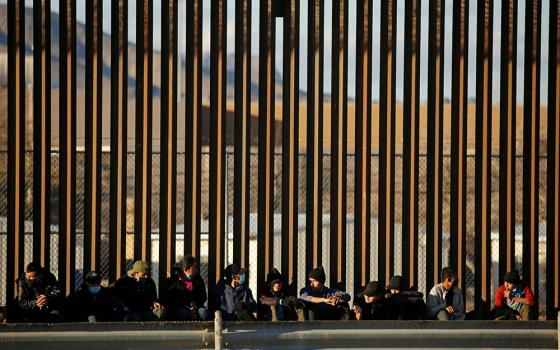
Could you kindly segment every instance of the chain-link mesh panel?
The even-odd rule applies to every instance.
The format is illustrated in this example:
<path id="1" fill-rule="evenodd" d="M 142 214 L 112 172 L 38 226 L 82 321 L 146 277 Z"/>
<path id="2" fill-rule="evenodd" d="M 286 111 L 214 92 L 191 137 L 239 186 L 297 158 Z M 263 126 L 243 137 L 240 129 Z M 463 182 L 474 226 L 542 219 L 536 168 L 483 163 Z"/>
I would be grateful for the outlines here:
<path id="1" fill-rule="evenodd" d="M 346 234 L 347 239 L 346 244 L 346 289 L 349 294 L 353 296 L 357 291 L 354 290 L 354 247 L 355 217 L 354 213 L 355 189 L 355 155 L 348 155 L 347 160 L 347 211 Z M 377 273 L 376 265 L 377 267 L 376 259 L 372 257 L 372 271 L 375 267 L 375 273 Z M 372 228 L 373 233 L 374 228 Z"/>
<path id="2" fill-rule="evenodd" d="M 450 232 L 450 219 L 451 215 L 450 210 L 450 205 L 451 197 L 450 199 L 451 179 L 451 158 L 448 156 L 444 156 L 443 159 L 442 192 L 442 201 L 443 199 L 442 208 L 442 252 L 441 250 L 442 258 L 442 266 L 444 267 L 449 265 Z"/>
<path id="3" fill-rule="evenodd" d="M 394 185 L 394 204 L 393 208 L 394 212 L 394 245 L 393 249 L 394 255 L 394 275 L 402 275 L 402 213 L 403 187 L 403 159 L 402 155 L 395 155 L 394 164 L 395 164 Z M 387 179 L 388 182 L 391 179 Z"/>
<path id="4" fill-rule="evenodd" d="M 466 169 L 467 180 L 466 178 L 466 219 L 466 253 L 465 251 L 466 260 L 465 264 L 466 270 L 464 278 L 466 299 L 465 302 L 465 309 L 467 312 L 474 309 L 474 298 L 475 274 L 475 269 L 474 265 L 475 259 L 475 221 L 476 217 L 475 208 L 475 187 L 476 161 L 475 157 L 468 155 L 466 161 L 467 164 Z"/>
<path id="5" fill-rule="evenodd" d="M 539 315 L 544 319 L 546 319 L 546 265 L 547 258 L 546 251 L 547 227 L 546 223 L 547 215 L 547 157 L 540 157 L 539 162 L 539 210 L 538 243 L 538 276 L 537 280 L 538 286 L 538 295 Z"/>
<path id="6" fill-rule="evenodd" d="M 419 169 L 418 174 L 418 218 L 418 255 L 417 259 L 418 269 L 418 282 L 417 289 L 427 295 L 429 292 L 428 288 L 433 286 L 426 286 L 426 210 L 427 174 L 427 157 L 424 155 L 419 157 L 418 162 Z"/>

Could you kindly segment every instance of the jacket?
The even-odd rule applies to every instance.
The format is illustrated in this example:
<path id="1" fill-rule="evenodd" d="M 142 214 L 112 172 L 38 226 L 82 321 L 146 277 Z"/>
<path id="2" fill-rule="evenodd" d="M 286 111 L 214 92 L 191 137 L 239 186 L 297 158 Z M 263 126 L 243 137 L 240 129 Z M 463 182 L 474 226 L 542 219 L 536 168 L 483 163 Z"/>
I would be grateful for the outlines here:
<path id="1" fill-rule="evenodd" d="M 360 307 L 362 311 L 361 316 L 363 320 L 385 320 L 389 319 L 387 303 L 386 299 L 383 297 L 379 300 L 372 303 L 366 303 L 364 298 L 363 297 L 358 297 L 354 300 L 354 304 Z"/>
<path id="2" fill-rule="evenodd" d="M 189 306 L 192 304 L 196 305 L 196 308 L 203 308 L 205 303 L 207 300 L 207 294 L 204 282 L 200 275 L 198 275 L 193 278 L 187 278 L 181 269 L 175 269 L 172 277 L 167 279 L 165 286 L 161 291 L 161 298 L 164 305 L 170 309 L 175 309 L 181 307 Z"/>
<path id="3" fill-rule="evenodd" d="M 450 320 L 465 320 L 464 306 L 464 302 L 462 292 L 460 288 L 454 287 L 452 291 L 453 293 L 453 298 L 451 305 L 447 305 L 446 298 L 449 292 L 445 289 L 441 283 L 432 288 L 427 298 L 426 307 L 427 313 L 430 318 L 434 318 L 438 312 L 444 309 L 448 306 L 452 306 L 455 310 L 454 314 L 450 315 Z"/>
<path id="4" fill-rule="evenodd" d="M 68 297 L 67 306 L 67 310 L 65 313 L 67 321 L 78 322 L 87 322 L 90 315 L 96 316 L 96 322 L 101 322 L 114 321 L 117 311 L 122 310 L 123 303 L 119 301 L 110 293 L 109 289 L 102 286 L 98 294 L 91 294 L 86 286 L 82 284 L 82 287 L 75 293 Z"/>
<path id="5" fill-rule="evenodd" d="M 495 296 L 495 307 L 499 308 L 506 305 L 514 310 L 519 311 L 523 304 L 518 302 L 515 302 L 511 299 L 518 297 L 527 298 L 531 307 L 535 305 L 534 295 L 532 291 L 529 286 L 522 284 L 517 285 L 515 289 L 510 292 L 509 298 L 505 298 L 505 286 L 502 284 L 498 289 Z"/>
<path id="6" fill-rule="evenodd" d="M 388 319 L 393 320 L 418 320 L 424 318 L 426 311 L 426 306 L 423 299 L 423 294 L 420 292 L 407 290 L 397 294 L 390 294 L 386 295 L 388 311 Z"/>
<path id="7" fill-rule="evenodd" d="M 26 279 L 25 274 L 22 274 L 18 280 L 16 281 L 18 286 L 18 306 L 23 310 L 39 310 L 36 304 L 36 300 L 39 295 L 46 295 L 47 299 L 47 308 L 54 309 L 59 308 L 63 297 L 63 292 L 54 275 L 45 269 L 43 269 L 37 273 L 37 279 L 33 282 Z"/>
<path id="8" fill-rule="evenodd" d="M 233 289 L 230 284 L 223 280 L 218 283 L 216 287 L 213 306 L 214 310 L 220 310 L 222 313 L 222 319 L 225 321 L 233 321 L 238 320 L 236 313 L 236 306 L 239 302 L 243 302 L 247 310 L 251 312 L 255 311 L 257 306 L 256 302 L 253 297 L 252 292 L 249 288 L 244 285 L 239 285 L 237 288 Z"/>
<path id="9" fill-rule="evenodd" d="M 115 296 L 126 304 L 132 312 L 143 312 L 150 311 L 154 302 L 158 300 L 156 287 L 154 282 L 149 276 L 142 280 L 138 281 L 129 274 L 128 274 L 115 281 L 113 289 Z"/>

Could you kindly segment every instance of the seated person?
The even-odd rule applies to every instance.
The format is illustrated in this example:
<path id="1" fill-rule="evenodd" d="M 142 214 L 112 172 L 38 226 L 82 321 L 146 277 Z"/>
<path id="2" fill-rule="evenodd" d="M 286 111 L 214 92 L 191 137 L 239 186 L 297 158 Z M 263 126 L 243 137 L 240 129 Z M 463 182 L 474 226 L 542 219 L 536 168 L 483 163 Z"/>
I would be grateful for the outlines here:
<path id="1" fill-rule="evenodd" d="M 363 291 L 357 294 L 352 311 L 354 312 L 356 320 L 384 320 L 388 319 L 388 312 L 385 297 L 386 288 L 382 284 L 376 281 L 371 281 Z"/>
<path id="2" fill-rule="evenodd" d="M 403 277 L 398 275 L 391 278 L 389 286 L 389 291 L 386 295 L 388 311 L 388 319 L 393 320 L 416 320 L 423 319 L 425 314 L 425 305 L 422 293 L 417 291 L 409 290 Z"/>
<path id="3" fill-rule="evenodd" d="M 63 319 L 61 310 L 63 297 L 63 293 L 54 275 L 35 262 L 31 262 L 27 266 L 25 271 L 16 282 L 18 287 L 18 292 L 16 310 L 16 322 L 48 323 L 59 322 Z"/>
<path id="4" fill-rule="evenodd" d="M 124 317 L 124 304 L 116 299 L 109 291 L 108 288 L 101 286 L 101 277 L 96 271 L 91 271 L 85 275 L 84 282 L 80 288 L 76 293 L 72 293 L 68 298 L 65 315 L 66 320 L 70 322 L 101 322 L 122 321 Z"/>
<path id="5" fill-rule="evenodd" d="M 329 288 L 324 285 L 326 278 L 323 267 L 319 267 L 310 271 L 308 276 L 310 285 L 300 290 L 300 299 L 304 301 L 309 320 L 349 320 L 349 308 L 348 303 L 351 299 L 350 295 L 344 292 Z"/>
<path id="6" fill-rule="evenodd" d="M 504 284 L 499 287 L 495 296 L 495 307 L 491 312 L 491 318 L 494 319 L 519 320 L 527 320 L 531 319 L 531 315 L 532 309 L 535 305 L 534 295 L 531 289 L 521 281 L 519 274 L 516 270 L 512 270 L 504 275 Z"/>
<path id="7" fill-rule="evenodd" d="M 286 295 L 283 288 L 283 278 L 279 271 L 275 268 L 270 270 L 267 276 L 266 286 L 265 286 L 260 294 L 258 306 L 258 320 L 277 321 L 284 321 L 305 320 L 305 316 L 302 303 L 295 297 Z"/>
<path id="8" fill-rule="evenodd" d="M 148 264 L 144 261 L 136 261 L 133 266 L 132 270 L 128 271 L 126 275 L 118 279 L 114 284 L 113 291 L 117 298 L 125 303 L 127 307 L 127 315 L 125 320 L 132 321 L 150 321 L 163 320 L 165 316 L 165 310 L 158 300 L 156 286 L 153 280 L 148 274 Z"/>
<path id="9" fill-rule="evenodd" d="M 257 320 L 253 314 L 257 308 L 257 304 L 254 299 L 251 291 L 245 284 L 246 276 L 245 269 L 235 264 L 227 266 L 224 271 L 224 278 L 217 284 L 214 299 L 213 310 L 221 310 L 223 321 L 252 321 Z"/>
<path id="10" fill-rule="evenodd" d="M 205 284 L 199 273 L 198 263 L 194 257 L 190 256 L 185 256 L 175 267 L 171 277 L 167 279 L 165 288 L 161 288 L 162 300 L 167 309 L 168 319 L 176 321 L 205 320 L 208 318 L 208 313 L 204 305 L 207 300 L 207 294 Z"/>
<path id="11" fill-rule="evenodd" d="M 453 269 L 446 267 L 441 270 L 441 283 L 433 287 L 427 297 L 427 314 L 429 318 L 440 320 L 465 320 L 463 295 L 461 289 L 457 287 L 458 281 L 457 273 Z"/>

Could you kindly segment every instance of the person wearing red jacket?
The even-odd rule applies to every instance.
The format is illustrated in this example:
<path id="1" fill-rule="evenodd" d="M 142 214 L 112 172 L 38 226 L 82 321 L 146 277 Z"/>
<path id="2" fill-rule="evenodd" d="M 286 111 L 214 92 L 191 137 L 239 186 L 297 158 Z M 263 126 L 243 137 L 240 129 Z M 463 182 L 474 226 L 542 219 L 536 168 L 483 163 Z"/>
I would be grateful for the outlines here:
<path id="1" fill-rule="evenodd" d="M 493 319 L 522 320 L 530 320 L 535 303 L 534 295 L 531 289 L 521 281 L 519 274 L 516 270 L 512 270 L 504 275 L 504 284 L 499 287 L 495 296 L 495 307 L 490 314 Z"/>

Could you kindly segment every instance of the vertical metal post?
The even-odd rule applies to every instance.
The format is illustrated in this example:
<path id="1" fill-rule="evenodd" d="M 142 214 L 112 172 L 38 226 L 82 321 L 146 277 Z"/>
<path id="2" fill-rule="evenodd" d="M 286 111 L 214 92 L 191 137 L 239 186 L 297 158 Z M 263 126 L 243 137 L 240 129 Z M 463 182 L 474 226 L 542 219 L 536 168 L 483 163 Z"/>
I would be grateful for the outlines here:
<path id="1" fill-rule="evenodd" d="M 308 40 L 307 75 L 307 158 L 306 215 L 306 271 L 322 265 L 322 188 L 323 128 L 323 73 L 324 51 L 323 39 L 324 17 L 324 0 L 309 0 L 308 5 Z"/>
<path id="2" fill-rule="evenodd" d="M 461 290 L 465 293 L 466 255 L 466 151 L 467 127 L 467 108 L 468 46 L 468 22 L 469 0 L 458 0 L 453 2 L 453 30 L 452 53 L 452 92 L 451 115 L 451 187 L 450 220 L 451 224 L 450 235 L 450 265 L 457 271 Z"/>
<path id="3" fill-rule="evenodd" d="M 178 76 L 177 72 L 178 12 L 178 0 L 173 0 L 168 2 L 162 1 L 162 54 L 162 67 L 161 84 L 162 88 L 161 101 L 161 139 L 160 143 L 161 155 L 160 185 L 159 222 L 160 226 L 159 245 L 159 271 L 160 287 L 164 284 L 165 279 L 170 276 L 172 267 L 175 262 L 176 222 L 176 192 L 177 182 L 176 178 L 177 168 L 177 84 Z"/>
<path id="4" fill-rule="evenodd" d="M 215 350 L 221 350 L 222 348 L 222 322 L 221 311 L 216 311 L 215 313 L 214 326 L 214 338 Z"/>
<path id="5" fill-rule="evenodd" d="M 540 168 L 539 164 L 540 130 L 540 96 L 541 22 L 541 10 L 542 6 L 540 0 L 530 0 L 526 2 L 525 21 L 524 95 L 523 142 L 523 280 L 529 284 L 535 295 L 535 300 L 538 300 L 538 292 L 539 224 L 540 220 L 539 213 L 539 184 Z"/>
<path id="6" fill-rule="evenodd" d="M 549 41 L 548 110 L 547 165 L 547 254 L 546 272 L 547 280 L 546 286 L 547 319 L 554 319 L 555 313 L 560 307 L 560 181 L 560 7 L 558 1 L 550 1 Z"/>
<path id="7" fill-rule="evenodd" d="M 234 262 L 241 266 L 249 267 L 249 249 L 250 173 L 250 149 L 251 145 L 250 134 L 250 125 L 251 115 L 250 111 L 251 95 L 251 81 L 250 77 L 251 67 L 251 0 L 240 0 L 236 2 L 235 39 L 235 127 L 234 188 Z"/>
<path id="8" fill-rule="evenodd" d="M 258 159 L 258 238 L 257 289 L 262 288 L 267 272 L 272 268 L 273 258 L 273 208 L 274 180 L 273 175 L 275 104 L 275 28 L 274 9 L 272 0 L 260 0 L 259 33 L 259 102 Z"/>
<path id="9" fill-rule="evenodd" d="M 103 67 L 102 22 L 103 12 L 102 1 L 98 0 L 86 1 L 86 95 L 85 120 L 86 124 L 85 173 L 85 205 L 84 260 L 84 271 L 99 271 L 100 263 L 101 205 L 101 171 L 102 155 L 101 151 L 102 135 L 102 71 Z"/>
<path id="10" fill-rule="evenodd" d="M 58 261 L 59 269 L 58 278 L 66 294 L 73 292 L 75 287 L 75 253 L 76 217 L 76 4 L 75 0 L 61 0 L 60 5 L 60 122 L 60 163 L 59 167 L 60 181 L 59 201 L 60 205 L 59 214 L 59 252 Z"/>
<path id="11" fill-rule="evenodd" d="M 283 84 L 282 123 L 282 202 L 282 273 L 286 276 L 287 290 L 292 294 L 298 294 L 297 283 L 298 255 L 298 165 L 299 127 L 299 0 L 286 0 L 284 4 Z"/>
<path id="12" fill-rule="evenodd" d="M 152 148 L 152 137 L 153 117 L 152 102 L 153 52 L 153 0 L 137 0 L 136 25 L 136 95 L 135 120 L 136 118 L 135 134 L 135 189 L 134 212 L 134 260 L 151 261 L 151 206 Z"/>
<path id="13" fill-rule="evenodd" d="M 380 85 L 379 92 L 380 96 L 379 115 L 379 168 L 378 207 L 379 223 L 378 238 L 379 242 L 378 249 L 378 280 L 387 285 L 394 272 L 394 235 L 395 157 L 395 130 L 396 120 L 395 103 L 396 81 L 396 52 L 397 12 L 397 0 L 382 1 L 381 7 L 380 72 Z M 367 176 L 370 176 L 368 171 Z"/>
<path id="14" fill-rule="evenodd" d="M 33 144 L 34 151 L 33 176 L 34 181 L 33 188 L 33 260 L 48 268 L 50 257 L 50 209 L 51 165 L 51 62 L 50 17 L 51 13 L 50 0 L 34 0 L 33 7 L 33 19 L 34 23 L 33 40 Z"/>
<path id="15" fill-rule="evenodd" d="M 402 212 L 402 275 L 409 283 L 411 287 L 418 287 L 418 181 L 419 169 L 418 164 L 420 108 L 419 100 L 420 92 L 420 14 L 421 4 L 420 0 L 406 0 L 405 5 L 405 36 L 404 59 L 404 84 L 403 123 L 403 183 Z"/>
<path id="16" fill-rule="evenodd" d="M 24 198 L 25 176 L 24 168 L 25 160 L 25 67 L 24 63 L 25 53 L 24 40 L 25 24 L 25 8 L 23 0 L 9 0 L 7 8 L 8 32 L 8 145 L 8 170 L 8 222 L 7 245 L 6 298 L 8 302 L 12 301 L 17 294 L 17 286 L 15 282 L 24 271 Z"/>
<path id="17" fill-rule="evenodd" d="M 201 154 L 202 132 L 202 34 L 202 24 L 203 0 L 188 0 L 187 5 L 187 33 L 186 56 L 186 110 L 185 145 L 186 149 L 185 164 L 185 254 L 190 254 L 194 256 L 200 256 L 201 196 Z"/>
<path id="18" fill-rule="evenodd" d="M 517 0 L 502 0 L 501 19 L 501 49 L 500 72 L 500 151 L 499 230 L 500 234 L 499 243 L 499 279 L 503 278 L 504 274 L 515 267 L 515 243 L 514 239 L 515 233 L 515 180 L 516 108 L 517 26 Z"/>
<path id="19" fill-rule="evenodd" d="M 371 112 L 372 60 L 371 46 L 372 34 L 372 0 L 364 0 L 357 8 L 357 22 L 356 33 L 357 37 L 356 48 L 356 114 L 355 175 L 354 236 L 354 289 L 357 290 L 368 282 L 370 277 L 370 241 L 371 176 L 371 134 L 372 116 Z"/>
<path id="20" fill-rule="evenodd" d="M 211 5 L 211 50 L 210 115 L 210 198 L 209 219 L 210 223 L 209 238 L 209 253 L 214 257 L 209 262 L 209 277 L 210 291 L 219 279 L 225 264 L 224 258 L 225 252 L 225 158 L 226 88 L 226 50 L 227 2 L 223 0 L 212 0 Z"/>
<path id="21" fill-rule="evenodd" d="M 475 184 L 475 308 L 483 318 L 488 318 L 492 297 L 490 288 L 491 258 L 491 171 L 492 105 L 492 64 L 493 10 L 494 2 L 490 0 L 478 0 L 477 13 L 476 101 L 476 159 Z"/>
<path id="22" fill-rule="evenodd" d="M 427 174 L 426 227 L 427 231 L 426 246 L 426 294 L 431 286 L 438 283 L 442 262 L 442 200 L 443 164 L 442 160 L 443 148 L 443 108 L 444 66 L 445 0 L 429 0 L 429 30 L 430 34 L 428 46 L 428 109 L 427 152 Z"/>
<path id="23" fill-rule="evenodd" d="M 111 153 L 110 202 L 110 281 L 118 278 L 125 272 L 126 242 L 126 161 L 127 139 L 127 79 L 128 75 L 127 64 L 127 0 L 118 0 L 111 3 L 112 8 L 111 13 L 111 104 Z"/>
<path id="24" fill-rule="evenodd" d="M 330 242 L 330 286 L 335 286 L 342 290 L 346 290 L 346 245 L 347 183 L 347 152 L 348 98 L 348 0 L 333 1 L 333 16 L 332 25 L 333 31 L 332 64 L 331 135 L 331 165 Z"/>

